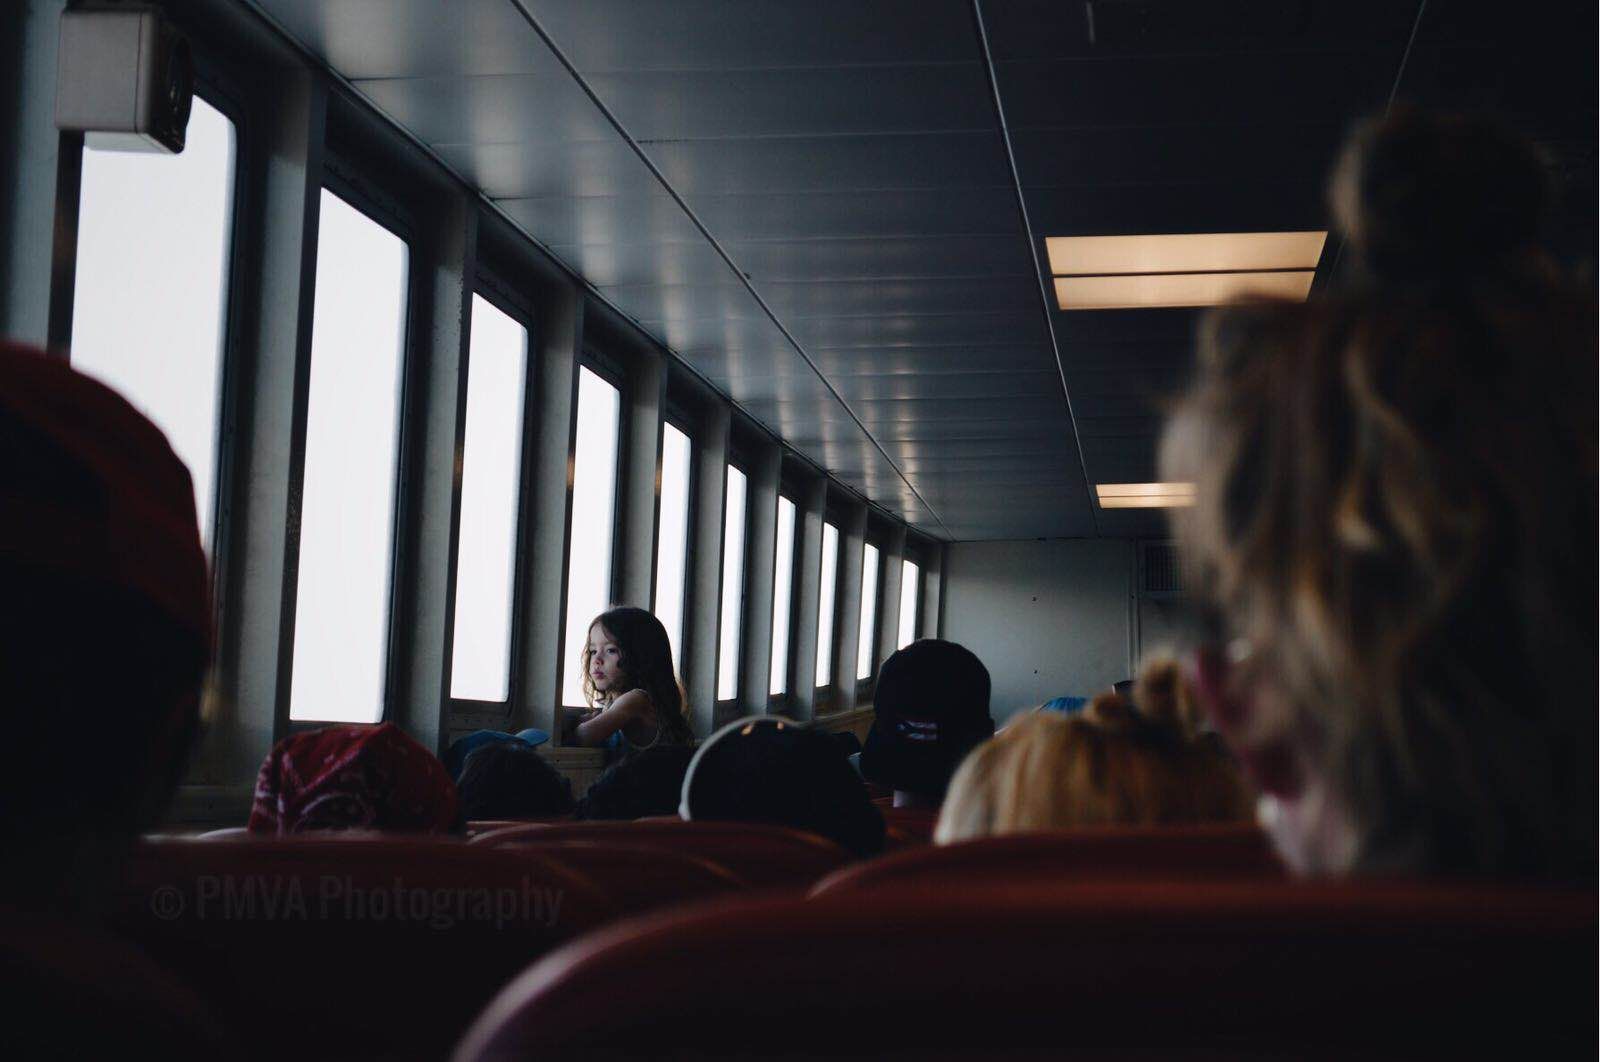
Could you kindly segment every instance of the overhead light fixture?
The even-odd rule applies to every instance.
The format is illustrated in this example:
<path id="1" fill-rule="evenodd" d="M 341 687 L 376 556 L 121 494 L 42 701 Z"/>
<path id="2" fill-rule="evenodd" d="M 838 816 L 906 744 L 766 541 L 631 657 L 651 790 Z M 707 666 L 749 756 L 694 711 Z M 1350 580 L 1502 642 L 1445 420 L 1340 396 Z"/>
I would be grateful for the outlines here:
<path id="1" fill-rule="evenodd" d="M 1147 483 L 1097 484 L 1096 489 L 1101 509 L 1126 508 L 1167 508 L 1192 506 L 1194 502 L 1194 484 L 1175 482 L 1171 483 Z"/>
<path id="2" fill-rule="evenodd" d="M 1190 307 L 1216 305 L 1243 298 L 1272 298 L 1305 300 L 1315 275 L 1314 269 L 1276 272 L 1244 272 L 1057 277 L 1054 281 L 1059 308 L 1063 310 Z"/>
<path id="3" fill-rule="evenodd" d="M 1046 247 L 1059 307 L 1064 311 L 1102 309 L 1186 307 L 1213 305 L 1245 297 L 1299 299 L 1307 297 L 1326 239 L 1327 231 L 1064 237 L 1047 237 Z"/>

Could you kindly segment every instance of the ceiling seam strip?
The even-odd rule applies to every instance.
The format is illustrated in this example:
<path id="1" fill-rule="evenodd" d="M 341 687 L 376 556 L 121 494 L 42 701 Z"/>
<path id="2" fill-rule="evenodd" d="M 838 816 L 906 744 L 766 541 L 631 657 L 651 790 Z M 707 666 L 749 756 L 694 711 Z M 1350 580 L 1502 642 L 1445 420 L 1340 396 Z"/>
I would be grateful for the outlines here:
<path id="1" fill-rule="evenodd" d="M 528 8 L 523 0 L 510 0 L 513 5 L 579 87 L 635 153 L 705 239 L 792 347 L 906 486 L 917 500 L 934 518 L 950 540 L 954 541 L 954 535 L 939 513 L 920 493 L 855 411 L 778 317 L 725 249 L 593 89 Z"/>
<path id="2" fill-rule="evenodd" d="M 1416 41 L 1427 5 L 1427 0 L 1420 0 L 1411 30 L 1384 107 L 1384 114 L 1386 118 L 1391 112 Z M 1325 284 L 1331 282 L 1333 277 L 1337 275 L 1347 243 L 1345 236 L 1341 232 Z"/>
<path id="3" fill-rule="evenodd" d="M 1085 496 L 1096 538 L 1101 535 L 1093 486 L 1088 470 L 1077 419 L 1073 406 L 1060 347 L 1054 324 L 1049 295 L 1045 283 L 1043 266 L 1029 216 L 1020 177 L 1020 171 L 1014 152 L 982 10 L 982 0 L 972 0 L 972 9 L 1009 167 L 1012 174 L 1017 203 L 1033 263 L 1040 301 L 1057 367 L 1060 384 L 1084 482 Z"/>
<path id="4" fill-rule="evenodd" d="M 657 343 L 672 360 L 706 389 L 746 415 L 757 430 L 769 436 L 785 450 L 830 479 L 826 469 L 769 428 L 671 346 L 649 333 L 592 282 L 570 266 L 483 191 L 464 178 L 429 145 L 380 108 L 349 79 L 299 41 L 273 14 L 261 6 L 260 0 L 241 0 L 247 9 L 280 37 L 288 47 L 302 56 L 310 68 L 319 70 L 356 100 L 363 101 L 375 115 L 437 166 L 513 231 L 521 234 L 548 258 L 553 266 L 571 278 L 583 292 L 616 313 L 620 319 L 633 325 L 645 339 Z M 870 508 L 877 508 L 887 516 L 910 523 L 847 483 L 832 479 L 842 490 L 859 497 Z M 917 535 L 927 533 L 911 527 Z"/>

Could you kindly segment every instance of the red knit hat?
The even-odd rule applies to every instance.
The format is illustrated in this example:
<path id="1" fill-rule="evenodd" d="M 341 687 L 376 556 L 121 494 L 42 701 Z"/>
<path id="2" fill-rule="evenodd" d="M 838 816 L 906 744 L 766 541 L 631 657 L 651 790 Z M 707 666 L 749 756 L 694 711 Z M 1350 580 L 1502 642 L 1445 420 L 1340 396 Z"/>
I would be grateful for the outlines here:
<path id="1" fill-rule="evenodd" d="M 455 827 L 459 813 L 459 797 L 442 763 L 392 723 L 375 725 L 336 725 L 288 737 L 276 745 L 265 760 L 258 776 L 248 828 L 253 833 L 287 834 L 326 829 L 355 828 L 417 832 L 447 832 Z"/>

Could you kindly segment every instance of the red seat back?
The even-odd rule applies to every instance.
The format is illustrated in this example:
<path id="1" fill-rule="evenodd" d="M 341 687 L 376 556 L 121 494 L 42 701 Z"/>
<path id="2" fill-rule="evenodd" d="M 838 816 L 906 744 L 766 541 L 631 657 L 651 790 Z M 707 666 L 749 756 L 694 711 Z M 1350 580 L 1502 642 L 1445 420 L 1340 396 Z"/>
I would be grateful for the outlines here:
<path id="1" fill-rule="evenodd" d="M 1108 827 L 1005 835 L 947 845 L 914 847 L 838 870 L 815 887 L 816 894 L 884 886 L 936 876 L 1003 876 L 1046 874 L 1082 876 L 1283 877 L 1285 872 L 1264 833 L 1254 826 L 1192 825 L 1175 827 Z"/>
<path id="2" fill-rule="evenodd" d="M 747 882 L 725 867 L 710 860 L 684 852 L 661 847 L 588 841 L 542 839 L 536 831 L 503 838 L 495 847 L 505 852 L 528 853 L 537 858 L 554 858 L 585 876 L 604 892 L 617 913 L 638 914 L 665 907 L 747 889 Z"/>
<path id="3" fill-rule="evenodd" d="M 757 823 L 684 821 L 663 819 L 651 820 L 532 824 L 495 831 L 473 838 L 470 845 L 492 847 L 536 841 L 574 841 L 665 849 L 717 863 L 754 887 L 807 887 L 852 858 L 841 847 L 829 840 L 801 831 Z"/>
<path id="4" fill-rule="evenodd" d="M 469 820 L 466 824 L 466 834 L 470 837 L 496 830 L 535 823 L 571 821 L 571 814 L 554 816 L 517 819 L 493 819 Z"/>
<path id="5" fill-rule="evenodd" d="M 0 990 L 8 1008 L 4 1041 L 8 1058 L 105 1058 L 126 1056 L 132 1044 L 148 1056 L 166 1059 L 212 1059 L 234 1056 L 238 1049 L 191 986 L 159 966 L 126 941 L 105 933 L 33 912 L 0 910 Z"/>
<path id="6" fill-rule="evenodd" d="M 736 1056 L 1052 1057 L 1065 1052 L 1086 1058 L 1431 1056 L 1515 1047 L 1524 1058 L 1594 1054 L 1596 893 L 1386 884 L 1097 881 L 1075 885 L 1014 883 L 959 889 L 936 883 L 799 900 L 772 897 L 642 919 L 603 929 L 549 955 L 502 992 L 463 1041 L 457 1059 Z M 843 985 L 845 973 L 871 978 L 869 998 Z"/>
<path id="7" fill-rule="evenodd" d="M 612 915 L 607 899 L 588 879 L 555 859 L 472 847 L 456 840 L 327 837 L 198 842 L 156 839 L 140 845 L 129 862 L 114 914 L 114 923 L 157 959 L 190 979 L 231 1026 L 251 1032 L 252 1045 L 265 1055 L 364 1057 L 442 1054 L 485 1000 L 533 958 Z"/>

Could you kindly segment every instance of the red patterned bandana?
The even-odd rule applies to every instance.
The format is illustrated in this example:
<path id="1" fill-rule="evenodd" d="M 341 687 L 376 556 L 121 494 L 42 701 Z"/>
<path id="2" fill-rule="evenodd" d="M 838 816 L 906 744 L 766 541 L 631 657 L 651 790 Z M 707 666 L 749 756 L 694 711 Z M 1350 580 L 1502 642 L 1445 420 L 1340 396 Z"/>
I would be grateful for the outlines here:
<path id="1" fill-rule="evenodd" d="M 440 761 L 390 722 L 377 725 L 338 725 L 285 738 L 270 752 L 258 775 L 248 827 L 251 833 L 288 834 L 330 829 L 371 829 L 410 832 L 449 832 L 457 824 L 459 801 L 456 789 Z"/>

